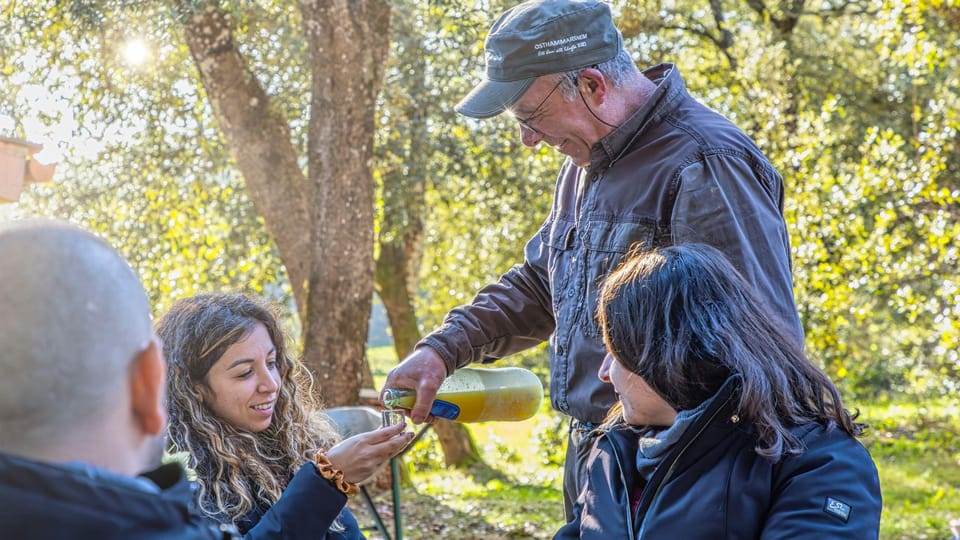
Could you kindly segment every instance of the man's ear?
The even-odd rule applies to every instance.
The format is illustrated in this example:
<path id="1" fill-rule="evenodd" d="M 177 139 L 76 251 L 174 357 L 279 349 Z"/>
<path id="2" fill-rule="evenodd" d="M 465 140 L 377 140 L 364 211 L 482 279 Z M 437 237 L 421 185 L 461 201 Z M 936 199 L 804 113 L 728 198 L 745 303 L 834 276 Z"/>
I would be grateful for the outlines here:
<path id="1" fill-rule="evenodd" d="M 580 72 L 577 78 L 577 82 L 581 91 L 587 98 L 591 98 L 597 103 L 603 103 L 607 88 L 607 81 L 603 74 L 598 70 L 594 68 L 587 68 Z"/>
<path id="2" fill-rule="evenodd" d="M 165 400 L 166 390 L 166 364 L 161 347 L 157 339 L 153 337 L 145 349 L 140 352 L 132 363 L 130 373 L 131 402 L 134 414 L 144 432 L 149 435 L 160 435 L 166 427 L 167 413 Z"/>

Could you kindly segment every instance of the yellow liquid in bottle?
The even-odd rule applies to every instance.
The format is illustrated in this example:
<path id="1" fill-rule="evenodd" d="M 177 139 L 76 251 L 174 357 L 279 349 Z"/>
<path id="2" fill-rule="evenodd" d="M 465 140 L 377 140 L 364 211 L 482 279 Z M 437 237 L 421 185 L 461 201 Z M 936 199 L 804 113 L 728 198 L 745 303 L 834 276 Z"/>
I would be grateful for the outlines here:
<path id="1" fill-rule="evenodd" d="M 458 422 L 498 421 L 518 421 L 530 418 L 538 411 L 543 395 L 543 390 L 538 378 L 532 372 L 517 368 L 481 369 L 465 368 L 452 375 L 440 388 L 435 398 L 456 405 L 459 409 L 459 414 L 454 420 Z M 412 408 L 415 402 L 415 393 L 411 390 L 389 390 L 383 404 L 389 408 Z"/>
<path id="2" fill-rule="evenodd" d="M 447 394 L 438 394 L 436 398 L 453 403 L 461 409 L 456 421 L 461 422 L 494 421 L 518 421 L 527 419 L 533 416 L 539 408 L 542 397 L 542 388 L 521 387 L 523 388 L 500 388 L 459 392 Z"/>

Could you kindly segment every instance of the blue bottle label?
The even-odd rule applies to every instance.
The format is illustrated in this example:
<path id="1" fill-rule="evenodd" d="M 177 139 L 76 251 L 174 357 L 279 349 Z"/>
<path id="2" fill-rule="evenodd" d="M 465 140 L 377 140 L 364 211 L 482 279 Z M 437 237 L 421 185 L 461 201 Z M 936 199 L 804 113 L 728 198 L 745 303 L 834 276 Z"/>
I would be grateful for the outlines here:
<path id="1" fill-rule="evenodd" d="M 431 414 L 436 417 L 450 420 L 454 420 L 460 415 L 460 409 L 456 404 L 441 400 L 435 400 L 432 405 L 430 413 Z"/>

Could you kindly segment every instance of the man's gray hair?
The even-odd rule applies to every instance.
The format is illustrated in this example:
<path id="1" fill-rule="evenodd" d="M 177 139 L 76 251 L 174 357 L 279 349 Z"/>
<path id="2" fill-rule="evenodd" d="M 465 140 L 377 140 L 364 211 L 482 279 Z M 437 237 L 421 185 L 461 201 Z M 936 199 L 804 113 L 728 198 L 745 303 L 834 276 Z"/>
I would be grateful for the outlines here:
<path id="1" fill-rule="evenodd" d="M 611 59 L 596 66 L 590 66 L 566 72 L 558 75 L 559 81 L 559 89 L 565 101 L 570 102 L 577 98 L 577 87 L 576 82 L 581 72 L 590 67 L 594 67 L 599 71 L 609 80 L 613 87 L 620 87 L 630 74 L 639 72 L 628 51 L 621 49 L 619 53 Z"/>
<path id="2" fill-rule="evenodd" d="M 153 338 L 149 304 L 138 276 L 118 253 L 100 238 L 68 224 L 43 220 L 32 220 L 0 226 L 0 450 L 27 455 L 41 451 L 47 445 L 63 445 L 63 439 L 103 420 L 129 386 L 129 365 Z"/>

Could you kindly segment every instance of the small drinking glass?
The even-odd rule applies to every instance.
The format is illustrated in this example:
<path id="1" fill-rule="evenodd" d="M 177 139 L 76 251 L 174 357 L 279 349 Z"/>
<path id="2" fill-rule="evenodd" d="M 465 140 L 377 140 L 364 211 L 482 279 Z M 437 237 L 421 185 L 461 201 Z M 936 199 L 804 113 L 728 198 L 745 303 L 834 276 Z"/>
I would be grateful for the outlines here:
<path id="1" fill-rule="evenodd" d="M 402 411 L 398 410 L 390 409 L 386 409 L 381 411 L 382 421 L 382 426 L 385 427 L 405 422 L 405 416 Z"/>

